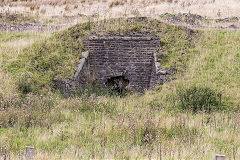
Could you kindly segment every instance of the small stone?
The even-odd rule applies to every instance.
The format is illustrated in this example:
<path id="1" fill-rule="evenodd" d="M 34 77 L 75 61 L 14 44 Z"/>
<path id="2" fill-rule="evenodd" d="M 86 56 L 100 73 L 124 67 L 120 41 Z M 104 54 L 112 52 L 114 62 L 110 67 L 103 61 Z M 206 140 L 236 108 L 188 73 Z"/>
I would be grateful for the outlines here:
<path id="1" fill-rule="evenodd" d="M 82 56 L 85 58 L 87 58 L 89 54 L 89 52 L 87 51 L 83 52 L 82 51 Z"/>
<path id="2" fill-rule="evenodd" d="M 216 156 L 215 160 L 226 160 L 226 159 L 225 155 L 216 155 Z"/>
<path id="3" fill-rule="evenodd" d="M 228 28 L 232 29 L 236 29 L 239 28 L 235 25 L 233 24 L 228 27 Z"/>
<path id="4" fill-rule="evenodd" d="M 163 70 L 159 70 L 158 73 L 158 74 L 162 75 L 166 75 L 167 73 L 167 72 L 164 68 Z"/>
<path id="5" fill-rule="evenodd" d="M 155 62 L 155 65 L 157 69 L 160 67 L 160 62 Z"/>
<path id="6" fill-rule="evenodd" d="M 33 160 L 35 155 L 35 151 L 34 147 L 28 146 L 26 148 L 26 155 L 25 156 L 26 160 Z"/>

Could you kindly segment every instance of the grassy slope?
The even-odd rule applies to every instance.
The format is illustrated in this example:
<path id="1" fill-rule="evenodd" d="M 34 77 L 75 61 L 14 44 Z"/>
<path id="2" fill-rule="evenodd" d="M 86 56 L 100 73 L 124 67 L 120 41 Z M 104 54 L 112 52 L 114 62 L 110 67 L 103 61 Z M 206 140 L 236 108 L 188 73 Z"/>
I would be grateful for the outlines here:
<path id="1" fill-rule="evenodd" d="M 231 101 L 232 105 L 240 105 L 239 83 L 240 81 L 239 77 L 240 65 L 239 66 L 240 58 L 240 42 L 239 31 L 220 31 L 218 32 L 206 31 L 207 36 L 203 38 L 198 48 L 200 50 L 200 54 L 190 63 L 189 69 L 184 78 L 186 82 L 190 81 L 191 82 L 205 84 L 212 87 L 216 88 L 220 90 L 224 93 L 225 97 Z"/>
<path id="2" fill-rule="evenodd" d="M 15 58 L 17 59 L 5 58 L 5 63 L 4 68 L 18 78 L 18 87 L 23 93 L 27 93 L 31 92 L 39 94 L 47 94 L 49 90 L 51 90 L 53 78 L 72 78 L 82 51 L 84 50 L 81 42 L 83 37 L 92 34 L 132 34 L 147 33 L 156 34 L 160 39 L 164 46 L 163 49 L 166 53 L 164 57 L 161 57 L 162 67 L 167 68 L 175 67 L 180 70 L 183 63 L 187 58 L 191 49 L 194 47 L 194 41 L 196 38 L 197 33 L 182 27 L 173 26 L 162 23 L 156 20 L 145 20 L 141 21 L 141 19 L 113 19 L 107 22 L 103 21 L 96 23 L 90 22 L 75 26 L 67 30 L 53 34 L 50 38 L 42 40 L 33 44 L 32 46 L 23 49 L 22 53 Z M 179 58 L 183 61 L 176 63 Z M 8 54 L 5 54 L 6 58 Z"/>
<path id="3" fill-rule="evenodd" d="M 0 72 L 2 84 L 0 82 L 0 94 L 3 98 L 1 101 L 1 107 L 7 106 L 5 110 L 0 110 L 0 147 L 3 146 L 7 148 L 6 153 L 16 157 L 18 153 L 23 154 L 25 145 L 34 145 L 37 149 L 37 159 L 76 159 L 80 157 L 85 158 L 152 158 L 161 157 L 164 159 L 213 159 L 214 154 L 219 153 L 223 153 L 232 158 L 240 159 L 240 152 L 236 152 L 239 145 L 239 113 L 230 110 L 214 112 L 210 114 L 200 112 L 195 114 L 187 111 L 182 112 L 173 107 L 179 102 L 176 98 L 176 89 L 180 84 L 186 87 L 193 84 L 209 86 L 220 91 L 227 106 L 239 106 L 240 80 L 238 76 L 240 71 L 239 65 L 240 57 L 240 31 L 205 31 L 202 35 L 200 40 L 195 42 L 195 47 L 188 50 L 188 59 L 186 69 L 184 73 L 176 75 L 177 79 L 167 83 L 160 87 L 155 91 L 149 92 L 145 95 L 130 95 L 124 98 L 114 97 L 85 97 L 85 96 L 66 99 L 61 99 L 49 92 L 48 96 L 28 95 L 23 98 L 11 97 L 7 95 L 14 95 L 18 93 L 17 86 L 6 87 L 8 82 L 15 83 L 16 79 L 1 69 Z M 5 40 L 0 44 L 13 53 L 6 62 L 6 56 L 4 56 L 4 65 L 9 67 L 15 59 L 21 57 L 21 53 L 16 53 L 16 50 L 24 51 L 25 45 L 20 47 L 16 46 L 12 48 L 6 44 L 14 44 L 22 39 L 18 37 Z M 168 48 L 169 53 L 179 53 L 183 48 L 169 44 L 175 47 Z M 168 58 L 170 62 L 180 57 L 176 55 Z M 173 28 L 167 32 L 175 31 L 170 35 L 178 35 Z M 7 51 L 1 48 L 0 53 L 2 56 Z M 136 30 L 137 26 L 133 26 L 132 29 Z M 1 41 L 6 38 L 1 37 Z M 165 39 L 170 38 L 166 35 Z"/>

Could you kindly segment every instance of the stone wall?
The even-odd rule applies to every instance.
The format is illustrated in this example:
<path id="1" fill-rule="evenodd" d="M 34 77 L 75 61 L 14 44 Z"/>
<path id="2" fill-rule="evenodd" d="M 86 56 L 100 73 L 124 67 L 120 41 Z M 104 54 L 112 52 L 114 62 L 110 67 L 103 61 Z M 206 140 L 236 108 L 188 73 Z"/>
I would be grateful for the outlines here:
<path id="1" fill-rule="evenodd" d="M 141 35 L 139 36 L 91 36 L 83 40 L 84 47 L 87 51 L 82 53 L 83 58 L 79 60 L 79 63 L 77 71 L 73 79 L 71 80 L 55 80 L 55 83 L 62 92 L 68 94 L 77 87 L 78 85 L 80 89 L 84 89 L 87 84 L 94 84 L 100 87 L 106 87 L 106 84 L 110 79 L 119 77 L 128 81 L 127 89 L 132 91 L 143 92 L 146 90 L 154 88 L 158 84 L 163 84 L 171 75 L 173 73 L 165 70 L 160 70 L 160 63 L 156 61 L 156 56 L 161 49 L 160 41 L 158 38 Z M 70 86 L 74 86 L 73 90 L 69 85 Z"/>
<path id="2" fill-rule="evenodd" d="M 160 48 L 160 41 L 156 38 L 140 36 L 139 37 L 135 36 L 114 36 L 102 37 L 92 36 L 87 39 L 83 41 L 85 47 L 89 54 L 85 65 L 77 78 L 79 82 L 86 83 L 93 81 L 101 87 L 105 87 L 107 80 L 113 77 L 117 77 L 121 76 L 129 80 L 128 88 L 131 90 L 142 92 L 147 89 L 152 88 L 157 83 L 157 79 L 154 55 L 154 53 L 157 53 Z"/>

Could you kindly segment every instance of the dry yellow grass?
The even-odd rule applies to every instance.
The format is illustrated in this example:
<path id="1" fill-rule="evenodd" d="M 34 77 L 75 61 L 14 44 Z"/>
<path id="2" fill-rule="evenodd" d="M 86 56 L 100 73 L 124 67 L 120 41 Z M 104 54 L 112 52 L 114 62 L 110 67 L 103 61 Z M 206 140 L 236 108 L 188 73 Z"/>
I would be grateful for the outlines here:
<path id="1" fill-rule="evenodd" d="M 190 112 L 184 112 L 168 110 L 171 99 L 171 95 L 177 85 L 181 83 L 187 84 L 196 82 L 200 84 L 204 83 L 215 88 L 220 88 L 224 96 L 230 96 L 230 102 L 236 105 L 239 105 L 240 90 L 239 86 L 240 82 L 238 77 L 239 73 L 239 32 L 206 31 L 203 36 L 200 42 L 196 44 L 198 52 L 191 57 L 187 70 L 184 75 L 176 80 L 163 85 L 161 91 L 149 92 L 144 95 L 130 95 L 124 98 L 116 97 L 95 97 L 95 99 L 80 97 L 76 97 L 65 99 L 56 99 L 50 94 L 46 97 L 38 98 L 38 96 L 29 95 L 25 98 L 29 101 L 23 108 L 13 108 L 16 106 L 9 106 L 13 110 L 7 109 L 0 112 L 0 120 L 6 120 L 17 117 L 20 117 L 17 123 L 11 127 L 2 127 L 0 131 L 0 145 L 7 148 L 6 154 L 15 160 L 24 157 L 24 149 L 26 145 L 34 145 L 36 149 L 36 159 L 108 159 L 184 159 L 188 160 L 195 159 L 206 160 L 213 159 L 215 154 L 226 154 L 228 158 L 236 160 L 240 158 L 239 113 L 229 110 L 222 112 L 213 112 L 210 114 L 202 112 L 194 114 Z M 19 37 L 12 39 L 6 38 L 1 45 L 0 55 L 9 54 L 9 59 L 13 59 L 20 53 L 17 51 L 31 44 L 34 39 L 41 40 L 41 37 L 22 34 L 20 37 L 15 35 L 9 37 Z M 4 102 L 9 101 L 8 97 L 17 93 L 14 81 L 8 73 L 0 69 L 0 94 L 5 93 Z M 19 98 L 13 96 L 10 100 L 15 99 Z M 40 109 L 34 106 L 40 105 Z M 7 38 L 10 33 L 6 33 Z M 3 123 L 11 123 L 7 121 Z"/>
<path id="2" fill-rule="evenodd" d="M 24 156 L 24 148 L 28 145 L 34 145 L 36 149 L 36 159 L 140 159 L 184 159 L 188 160 L 195 159 L 205 160 L 214 159 L 214 154 L 225 154 L 229 159 L 240 160 L 240 141 L 239 132 L 240 134 L 239 120 L 240 114 L 231 110 L 208 113 L 201 112 L 197 113 L 177 111 L 177 107 L 171 110 L 171 96 L 178 85 L 182 83 L 186 85 L 193 83 L 204 84 L 221 90 L 225 99 L 228 99 L 229 105 L 240 105 L 239 99 L 240 97 L 239 63 L 240 51 L 239 45 L 240 39 L 240 31 L 205 31 L 200 42 L 196 42 L 196 47 L 185 72 L 183 76 L 179 76 L 177 80 L 165 84 L 157 91 L 149 92 L 144 95 L 130 95 L 124 98 L 116 97 L 95 97 L 91 98 L 81 97 L 76 97 L 65 99 L 57 98 L 50 93 L 44 97 L 36 95 L 27 95 L 21 100 L 25 101 L 22 107 L 16 106 L 9 103 L 13 100 L 19 100 L 17 96 L 18 92 L 15 86 L 14 79 L 0 67 L 0 95 L 4 95 L 3 100 L 10 107 L 0 112 L 0 124 L 6 124 L 7 127 L 0 127 L 0 147 L 7 147 L 6 155 L 14 159 L 22 159 Z M 39 36 L 35 33 L 31 34 L 25 33 L 20 35 L 9 32 L 3 34 L 2 42 L 0 44 L 0 65 L 3 61 L 2 56 L 9 56 L 4 60 L 10 61 L 18 56 L 24 47 L 31 45 L 36 40 L 40 40 L 46 36 Z M 11 122 L 14 117 L 18 121 L 12 126 Z"/>
<path id="3" fill-rule="evenodd" d="M 8 12 L 15 13 L 15 12 L 34 15 L 39 16 L 41 20 L 50 19 L 53 17 L 74 16 L 84 15 L 89 16 L 97 15 L 100 18 L 113 18 L 127 16 L 143 16 L 156 17 L 161 14 L 166 13 L 171 13 L 175 14 L 180 13 L 189 13 L 196 14 L 204 16 L 211 18 L 220 18 L 236 16 L 240 17 L 240 1 L 236 0 L 230 0 L 226 1 L 222 0 L 108 0 L 104 1 L 82 0 L 71 1 L 63 0 L 59 1 L 53 0 L 40 0 L 42 1 L 21 2 L 7 3 L 1 6 L 0 9 L 1 12 Z M 71 23 L 76 23 L 82 20 L 79 16 L 74 22 L 73 19 Z"/>

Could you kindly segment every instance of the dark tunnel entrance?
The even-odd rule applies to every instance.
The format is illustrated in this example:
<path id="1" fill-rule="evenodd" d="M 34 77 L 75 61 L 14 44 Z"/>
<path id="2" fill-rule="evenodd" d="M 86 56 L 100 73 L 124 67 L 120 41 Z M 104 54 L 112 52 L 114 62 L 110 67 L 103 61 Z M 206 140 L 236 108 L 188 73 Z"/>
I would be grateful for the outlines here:
<path id="1" fill-rule="evenodd" d="M 117 77 L 112 77 L 108 79 L 107 78 L 107 82 L 105 84 L 107 88 L 111 91 L 116 93 L 120 95 L 125 95 L 127 91 L 127 87 L 129 83 L 129 80 L 127 79 L 123 76 L 115 76 Z"/>

